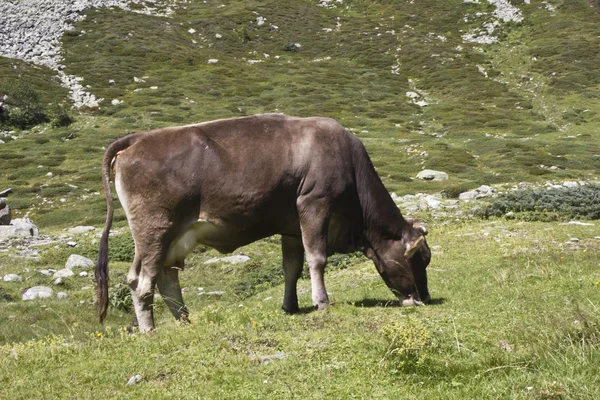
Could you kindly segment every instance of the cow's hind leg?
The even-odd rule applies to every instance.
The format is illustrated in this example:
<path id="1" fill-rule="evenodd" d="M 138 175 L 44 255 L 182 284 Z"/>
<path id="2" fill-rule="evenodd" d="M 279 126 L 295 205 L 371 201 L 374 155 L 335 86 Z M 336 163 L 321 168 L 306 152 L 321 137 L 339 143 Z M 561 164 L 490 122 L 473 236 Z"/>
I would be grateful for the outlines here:
<path id="1" fill-rule="evenodd" d="M 183 269 L 183 261 L 181 263 L 173 267 L 164 268 L 159 275 L 159 278 L 157 282 L 159 292 L 164 300 L 173 316 L 178 320 L 189 322 L 189 313 L 184 303 L 181 289 L 179 281 L 179 270 Z"/>
<path id="2" fill-rule="evenodd" d="M 327 236 L 330 214 L 329 206 L 327 198 L 308 198 L 305 196 L 299 198 L 297 204 L 300 220 L 302 239 L 310 274 L 311 282 L 313 307 L 319 310 L 323 310 L 330 304 L 324 282 L 324 272 L 327 259 Z"/>
<path id="3" fill-rule="evenodd" d="M 282 236 L 282 253 L 285 287 L 282 309 L 289 313 L 295 313 L 299 311 L 297 292 L 297 282 L 302 273 L 304 258 L 304 251 L 301 239 L 287 236 Z"/>
<path id="4" fill-rule="evenodd" d="M 134 262 L 127 276 L 127 281 L 132 293 L 132 299 L 140 332 L 147 332 L 154 329 L 153 301 L 155 288 L 161 271 L 162 271 L 164 259 L 164 253 L 160 244 L 160 240 L 153 237 L 134 237 L 136 248 L 136 252 Z"/>
<path id="5" fill-rule="evenodd" d="M 131 290 L 133 303 L 140 332 L 147 332 L 154 329 L 153 302 L 154 289 L 157 281 L 156 266 L 157 263 L 142 257 L 139 261 L 135 260 L 129 272 L 127 280 Z"/>

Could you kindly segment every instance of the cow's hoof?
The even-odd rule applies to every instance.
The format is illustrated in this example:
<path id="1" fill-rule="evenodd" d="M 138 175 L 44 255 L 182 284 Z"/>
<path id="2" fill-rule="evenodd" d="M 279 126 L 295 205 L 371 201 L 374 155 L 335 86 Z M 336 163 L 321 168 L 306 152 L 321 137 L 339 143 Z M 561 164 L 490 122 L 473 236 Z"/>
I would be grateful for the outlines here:
<path id="1" fill-rule="evenodd" d="M 285 313 L 290 314 L 294 314 L 299 313 L 300 310 L 297 304 L 295 307 L 288 307 L 282 306 L 282 309 Z"/>
<path id="2" fill-rule="evenodd" d="M 324 311 L 329 305 L 329 303 L 318 303 L 313 305 L 314 309 L 320 311 Z"/>

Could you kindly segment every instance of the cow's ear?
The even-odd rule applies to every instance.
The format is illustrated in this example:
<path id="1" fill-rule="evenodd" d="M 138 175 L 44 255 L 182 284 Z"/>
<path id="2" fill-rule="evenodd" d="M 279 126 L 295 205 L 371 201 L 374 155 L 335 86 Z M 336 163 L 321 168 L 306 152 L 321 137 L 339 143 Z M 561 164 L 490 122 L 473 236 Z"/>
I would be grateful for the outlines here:
<path id="1" fill-rule="evenodd" d="M 424 242 L 425 239 L 424 236 L 419 236 L 418 238 L 413 241 L 406 244 L 405 255 L 406 258 L 411 258 L 419 249 Z"/>

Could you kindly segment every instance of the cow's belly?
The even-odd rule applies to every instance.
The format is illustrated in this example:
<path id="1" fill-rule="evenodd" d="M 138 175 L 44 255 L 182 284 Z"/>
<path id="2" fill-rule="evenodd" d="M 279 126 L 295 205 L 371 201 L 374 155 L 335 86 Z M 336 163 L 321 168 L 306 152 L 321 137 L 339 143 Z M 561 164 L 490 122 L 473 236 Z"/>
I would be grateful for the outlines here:
<path id="1" fill-rule="evenodd" d="M 168 250 L 165 265 L 172 266 L 181 261 L 200 244 L 210 246 L 223 253 L 231 252 L 242 245 L 246 244 L 241 241 L 238 230 L 225 226 L 215 224 L 204 220 L 200 220 L 189 225 L 173 242 Z"/>

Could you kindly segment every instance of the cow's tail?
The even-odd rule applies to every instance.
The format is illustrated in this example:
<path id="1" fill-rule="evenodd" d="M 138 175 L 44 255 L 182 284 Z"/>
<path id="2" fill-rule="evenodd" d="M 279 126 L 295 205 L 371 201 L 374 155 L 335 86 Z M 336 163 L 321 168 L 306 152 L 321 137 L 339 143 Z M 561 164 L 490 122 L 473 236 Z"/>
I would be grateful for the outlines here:
<path id="1" fill-rule="evenodd" d="M 102 185 L 104 190 L 107 206 L 107 212 L 105 226 L 101 237 L 97 262 L 95 272 L 97 301 L 100 323 L 105 319 L 109 302 L 108 297 L 108 283 L 109 279 L 108 268 L 108 242 L 114 211 L 110 181 L 111 169 L 113 161 L 120 151 L 123 151 L 133 144 L 138 138 L 138 134 L 130 134 L 111 143 L 105 152 L 102 163 Z"/>

